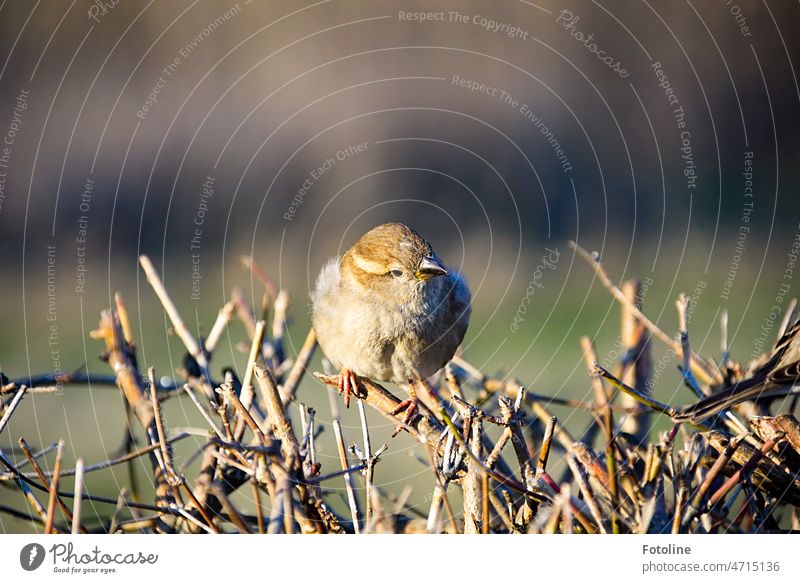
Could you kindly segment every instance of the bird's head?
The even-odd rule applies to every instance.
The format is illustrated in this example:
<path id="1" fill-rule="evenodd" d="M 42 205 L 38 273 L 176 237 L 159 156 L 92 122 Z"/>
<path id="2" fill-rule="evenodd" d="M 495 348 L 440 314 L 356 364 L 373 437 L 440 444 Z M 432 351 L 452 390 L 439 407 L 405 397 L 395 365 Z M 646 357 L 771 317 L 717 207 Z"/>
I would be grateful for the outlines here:
<path id="1" fill-rule="evenodd" d="M 399 223 L 386 223 L 378 226 L 367 232 L 343 255 L 341 265 L 342 275 L 353 283 L 379 293 L 387 299 L 392 298 L 402 300 L 411 290 L 418 290 L 433 280 L 449 272 L 437 257 L 430 244 L 411 228 Z"/>

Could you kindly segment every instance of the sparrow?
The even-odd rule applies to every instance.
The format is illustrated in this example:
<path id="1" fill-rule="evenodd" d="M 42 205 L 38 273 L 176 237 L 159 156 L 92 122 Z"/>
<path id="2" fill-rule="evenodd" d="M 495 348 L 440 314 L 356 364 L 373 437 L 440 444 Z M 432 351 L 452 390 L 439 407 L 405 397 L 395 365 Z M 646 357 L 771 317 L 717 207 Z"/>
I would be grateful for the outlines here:
<path id="1" fill-rule="evenodd" d="M 674 420 L 698 423 L 712 416 L 747 400 L 762 399 L 780 397 L 793 393 L 800 384 L 800 320 L 796 320 L 776 343 L 766 362 L 757 367 L 748 378 L 719 387 L 714 394 L 688 407 L 682 409 L 673 416 Z"/>
<path id="2" fill-rule="evenodd" d="M 358 376 L 408 386 L 409 398 L 398 405 L 391 414 L 406 412 L 403 422 L 407 425 L 419 407 L 414 384 L 430 377 L 450 361 L 465 335 L 471 312 L 471 293 L 463 277 L 447 268 L 424 238 L 405 224 L 387 223 L 371 229 L 340 257 L 329 260 L 320 271 L 312 295 L 312 319 L 319 346 L 330 362 L 339 369 L 339 392 L 344 394 L 345 404 L 349 407 L 350 395 L 357 392 Z"/>

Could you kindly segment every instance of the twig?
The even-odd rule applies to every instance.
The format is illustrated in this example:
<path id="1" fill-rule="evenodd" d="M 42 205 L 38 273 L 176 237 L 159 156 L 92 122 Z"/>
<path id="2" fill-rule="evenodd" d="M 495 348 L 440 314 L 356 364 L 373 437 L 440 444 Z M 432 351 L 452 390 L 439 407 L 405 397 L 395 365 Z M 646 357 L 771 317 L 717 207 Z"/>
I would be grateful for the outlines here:
<path id="1" fill-rule="evenodd" d="M 315 468 L 317 462 L 316 455 L 315 432 L 315 418 L 316 410 L 301 403 L 300 407 L 301 411 L 301 419 L 303 423 L 304 438 L 302 446 L 307 449 L 309 462 L 312 468 Z"/>
<path id="2" fill-rule="evenodd" d="M 262 446 L 266 446 L 268 441 L 263 431 L 247 409 L 244 406 L 233 390 L 229 383 L 223 383 L 218 390 L 222 395 L 226 402 L 232 404 L 239 415 L 251 429 L 259 441 Z M 233 435 L 229 440 L 234 442 L 238 441 Z"/>
<path id="3" fill-rule="evenodd" d="M 520 405 L 524 398 L 525 392 L 524 387 L 520 387 L 517 398 L 513 403 L 510 399 L 501 395 L 498 399 L 499 406 L 508 431 L 511 435 L 511 442 L 520 467 L 522 478 L 525 484 L 528 489 L 533 489 L 535 478 L 533 466 L 530 454 L 520 423 L 521 412 Z"/>
<path id="4" fill-rule="evenodd" d="M 606 535 L 607 531 L 603 523 L 603 519 L 602 514 L 592 492 L 587 480 L 583 467 L 575 461 L 574 454 L 570 453 L 566 457 L 569 467 L 573 474 L 581 492 L 584 500 L 587 504 L 594 519 L 602 533 Z M 615 511 L 612 516 L 617 516 Z M 617 507 L 613 506 L 614 510 Z"/>
<path id="5" fill-rule="evenodd" d="M 482 476 L 489 473 L 482 471 L 486 468 L 480 463 L 483 429 L 482 418 L 468 413 L 465 417 L 465 426 L 469 426 L 469 434 L 467 438 L 466 447 L 469 454 L 467 465 L 467 472 L 462 480 L 464 517 L 464 534 L 478 534 L 480 530 L 479 520 L 482 514 L 481 508 L 482 488 Z"/>
<path id="6" fill-rule="evenodd" d="M 185 391 L 188 395 L 206 421 L 220 440 L 225 440 L 225 436 L 210 416 L 206 408 L 199 401 L 192 388 L 187 384 L 185 385 Z"/>
<path id="7" fill-rule="evenodd" d="M 315 492 L 306 486 L 302 461 L 300 457 L 300 445 L 293 431 L 291 423 L 284 408 L 275 380 L 269 370 L 256 364 L 254 370 L 257 383 L 261 392 L 274 433 L 281 441 L 281 449 L 283 453 L 285 465 L 292 479 L 296 481 L 296 485 L 302 507 L 307 516 L 298 512 L 296 517 L 304 532 L 322 532 L 323 524 L 329 522 L 330 516 Z M 328 526 L 339 528 L 338 524 Z"/>
<path id="8" fill-rule="evenodd" d="M 0 513 L 6 514 L 14 518 L 21 520 L 30 522 L 36 524 L 36 519 L 31 515 L 13 508 L 0 504 Z"/>
<path id="9" fill-rule="evenodd" d="M 487 473 L 494 479 L 501 484 L 526 495 L 531 497 L 537 501 L 542 501 L 548 499 L 541 492 L 528 490 L 525 485 L 516 480 L 486 467 L 480 459 L 476 457 L 472 450 L 466 443 L 451 419 L 444 407 L 440 407 L 440 412 L 447 426 L 449 427 L 456 439 L 470 458 L 482 471 Z"/>
<path id="10" fill-rule="evenodd" d="M 621 305 L 621 339 L 626 351 L 621 361 L 619 377 L 625 383 L 647 392 L 651 368 L 649 344 L 649 336 L 646 329 L 629 306 L 635 306 L 639 311 L 643 309 L 642 301 L 643 295 L 641 281 L 629 279 L 622 283 L 621 290 L 628 300 L 628 304 Z M 632 412 L 624 417 L 620 425 L 620 429 L 635 436 L 640 441 L 645 440 L 651 428 L 650 409 L 634 400 L 629 396 L 623 393 L 621 401 L 623 405 L 634 408 Z M 612 407 L 609 402 L 607 406 Z"/>
<path id="11" fill-rule="evenodd" d="M 344 480 L 347 493 L 347 497 L 351 513 L 353 526 L 356 534 L 360 534 L 360 514 L 352 483 L 352 478 L 349 472 L 344 474 Z M 333 428 L 336 441 L 341 464 L 343 470 L 347 469 L 349 466 L 341 425 L 338 419 L 333 419 Z"/>
<path id="12" fill-rule="evenodd" d="M 210 439 L 203 447 L 203 451 L 198 475 L 195 480 L 195 486 L 194 491 L 199 503 L 204 506 L 208 506 L 209 512 L 213 514 L 219 511 L 219 507 L 217 499 L 209 499 L 211 487 L 215 479 L 218 468 L 218 460 L 216 456 L 219 450 L 219 445 Z"/>
<path id="13" fill-rule="evenodd" d="M 264 320 L 257 320 L 255 329 L 251 344 L 251 347 L 244 375 L 240 397 L 242 403 L 248 410 L 254 395 L 253 370 L 258 358 L 261 353 L 261 349 L 266 323 Z M 237 435 L 237 441 L 241 438 Z"/>
<path id="14" fill-rule="evenodd" d="M 119 523 L 118 528 L 121 533 L 131 533 L 138 530 L 140 534 L 147 534 L 149 529 L 153 528 L 158 524 L 159 518 L 158 516 L 144 517 L 138 517 L 134 516 L 131 520 L 123 521 Z M 176 510 L 176 516 L 180 516 L 182 511 L 177 509 Z"/>
<path id="15" fill-rule="evenodd" d="M 119 318 L 124 340 L 129 346 L 133 347 L 133 335 L 127 308 L 121 294 L 117 291 L 114 296 L 116 310 L 119 316 Z"/>
<path id="16" fill-rule="evenodd" d="M 241 403 L 245 410 L 249 410 L 254 397 L 255 392 L 253 380 L 254 368 L 258 357 L 261 353 L 264 332 L 266 324 L 264 320 L 259 320 L 256 325 L 251 344 L 251 347 L 242 384 L 240 395 Z M 245 420 L 240 416 L 234 431 L 234 441 L 240 441 L 244 432 Z"/>
<path id="17" fill-rule="evenodd" d="M 49 492 L 52 486 L 38 463 L 34 458 L 26 441 L 21 436 L 18 441 L 20 447 L 34 470 L 36 475 L 42 483 L 44 491 Z M 56 499 L 56 503 L 58 504 L 60 509 L 66 520 L 71 522 L 73 517 L 70 511 L 59 495 Z M 21 476 L 17 468 L 14 468 L 18 482 L 22 485 Z M 60 439 L 57 445 L 57 452 L 59 447 L 63 448 L 63 444 Z M 67 473 L 58 468 L 61 478 Z M 29 488 L 23 488 L 23 492 L 29 492 Z M 48 475 L 55 476 L 55 470 Z"/>
<path id="18" fill-rule="evenodd" d="M 305 340 L 283 385 L 281 393 L 285 404 L 294 400 L 301 381 L 307 369 L 309 363 L 314 353 L 317 344 L 315 331 L 312 327 L 309 331 Z"/>
<path id="19" fill-rule="evenodd" d="M 179 484 L 183 487 L 192 503 L 195 506 L 207 525 L 206 529 L 202 524 L 200 526 L 212 533 L 218 533 L 220 532 L 214 524 L 213 521 L 207 513 L 204 507 L 204 504 L 200 502 L 183 475 L 177 477 Z"/>
<path id="20" fill-rule="evenodd" d="M 267 524 L 267 534 L 279 534 L 283 522 L 279 519 L 284 510 L 284 498 L 282 494 L 282 489 L 289 487 L 288 481 L 283 472 L 280 476 L 276 476 L 274 485 L 269 488 L 270 506 L 270 512 Z"/>
<path id="21" fill-rule="evenodd" d="M 58 489 L 60 478 L 60 470 L 62 462 L 63 450 L 63 441 L 59 441 L 55 462 L 53 478 L 50 484 L 49 502 L 47 508 L 47 516 L 44 533 L 47 534 L 52 534 L 55 515 L 56 500 L 58 499 Z"/>
<path id="22" fill-rule="evenodd" d="M 431 495 L 431 501 L 426 521 L 426 531 L 430 534 L 435 534 L 439 532 L 440 519 L 439 519 L 441 507 L 442 507 L 446 483 L 442 483 L 441 479 L 437 479 L 434 485 L 434 489 Z"/>
<path id="23" fill-rule="evenodd" d="M 211 485 L 211 490 L 215 497 L 219 500 L 229 517 L 232 524 L 241 532 L 245 534 L 252 534 L 252 531 L 240 514 L 230 501 L 225 489 L 222 484 L 215 482 Z"/>
<path id="24" fill-rule="evenodd" d="M 32 460 L 37 460 L 42 457 L 56 450 L 58 445 L 56 441 L 48 446 L 43 448 L 31 456 Z M 17 468 L 20 469 L 31 462 L 31 459 L 26 458 L 26 459 L 17 464 Z"/>
<path id="25" fill-rule="evenodd" d="M 452 531 L 455 534 L 459 533 L 458 525 L 456 521 L 454 512 L 447 496 L 447 488 L 450 481 L 442 475 L 437 466 L 433 451 L 427 447 L 425 450 L 428 458 L 428 463 L 434 475 L 438 489 L 438 497 L 441 503 L 445 508 Z M 438 519 L 435 515 L 433 521 L 430 516 L 431 512 L 430 510 L 426 522 L 426 531 L 431 533 L 433 528 L 437 526 Z M 436 488 L 433 494 L 437 494 Z"/>
<path id="26" fill-rule="evenodd" d="M 229 323 L 235 311 L 235 306 L 233 301 L 229 300 L 225 304 L 219 311 L 217 318 L 214 323 L 205 340 L 205 348 L 208 353 L 213 353 L 217 345 Z"/>
<path id="27" fill-rule="evenodd" d="M 633 304 L 632 306 L 628 299 L 609 277 L 597 256 L 588 252 L 573 241 L 568 243 L 594 270 L 601 282 L 617 301 L 631 309 L 642 324 L 653 334 L 674 350 L 676 354 L 681 352 L 680 344 L 664 332 Z M 709 364 L 694 354 L 690 354 L 691 368 L 704 383 L 713 384 L 720 382 L 721 378 L 718 371 L 711 369 Z"/>
<path id="28" fill-rule="evenodd" d="M 364 377 L 360 377 L 358 383 L 361 389 L 355 397 L 365 400 L 367 404 L 371 406 L 394 423 L 399 422 L 392 412 L 401 401 L 382 386 Z M 406 428 L 411 434 L 434 451 L 444 428 L 434 416 L 421 412 L 411 420 Z M 338 375 L 325 375 L 318 373 L 314 373 L 315 377 L 325 384 L 331 387 L 338 387 Z"/>
<path id="29" fill-rule="evenodd" d="M 118 385 L 131 409 L 149 436 L 157 434 L 155 414 L 134 362 L 131 358 L 128 346 L 125 342 L 118 318 L 114 310 L 106 310 L 101 313 L 101 318 L 98 330 L 92 333 L 94 338 L 103 338 L 105 345 L 105 353 L 109 365 L 116 373 Z M 157 449 L 149 456 L 156 484 L 156 500 L 165 508 L 175 503 L 167 477 L 161 469 L 156 453 Z M 167 531 L 171 531 L 175 521 L 171 518 L 160 526 Z M 174 513 L 165 510 L 164 513 L 174 517 Z"/>
<path id="30" fill-rule="evenodd" d="M 463 357 L 459 355 L 453 356 L 452 362 L 466 372 L 476 380 L 479 384 L 483 384 L 487 377 L 479 369 L 463 359 Z"/>
<path id="31" fill-rule="evenodd" d="M 148 367 L 148 377 L 150 381 L 151 400 L 152 404 L 160 453 L 163 461 L 166 473 L 167 479 L 173 487 L 177 482 L 177 476 L 172 465 L 170 449 L 166 440 L 155 381 L 155 372 L 153 367 Z"/>
<path id="32" fill-rule="evenodd" d="M 2 433 L 12 416 L 28 389 L 26 385 L 21 385 L 7 407 L 0 421 L 0 433 Z"/>
<path id="33" fill-rule="evenodd" d="M 256 480 L 252 478 L 251 482 L 253 493 L 254 501 L 256 508 L 258 534 L 265 534 L 264 523 L 263 508 L 261 500 L 261 494 L 260 489 Z"/>
<path id="34" fill-rule="evenodd" d="M 2 388 L 1 393 L 16 392 L 18 386 L 25 384 L 31 389 L 38 388 L 48 388 L 59 385 L 88 385 L 102 387 L 116 387 L 117 379 L 115 375 L 100 374 L 77 371 L 77 372 L 57 374 L 41 374 L 14 380 L 8 385 Z M 157 386 L 160 393 L 171 393 L 177 391 L 181 386 L 165 382 L 158 381 Z"/>
<path id="35" fill-rule="evenodd" d="M 177 510 L 180 515 L 181 516 L 206 532 L 210 534 L 214 534 L 220 532 L 217 530 L 213 530 L 205 524 L 200 521 L 190 513 L 184 509 L 179 507 Z"/>
<path id="36" fill-rule="evenodd" d="M 732 438 L 723 453 L 718 456 L 711 468 L 698 488 L 682 520 L 682 526 L 686 527 L 702 510 L 706 495 L 710 488 L 713 482 L 728 463 L 739 446 L 744 440 L 746 436 L 743 435 Z"/>
<path id="37" fill-rule="evenodd" d="M 36 497 L 24 479 L 18 478 L 17 482 L 26 499 L 27 502 L 39 516 L 43 525 L 45 525 L 47 520 L 47 512 Z M 10 462 L 5 456 L 0 447 L 0 461 L 8 467 L 13 467 Z M 32 516 L 26 516 L 26 519 L 32 519 Z M 12 514 L 16 516 L 13 512 Z"/>
<path id="38" fill-rule="evenodd" d="M 43 394 L 58 393 L 63 389 L 57 385 L 53 385 L 51 386 L 47 386 L 29 387 L 26 394 Z M 16 386 L 12 385 L 11 386 L 0 389 L 0 396 L 10 393 L 16 393 L 18 390 Z M 0 398 L 0 407 L 3 404 Z"/>
<path id="39" fill-rule="evenodd" d="M 160 448 L 160 443 L 154 443 L 118 457 L 93 464 L 84 467 L 84 474 L 108 468 L 112 466 L 124 463 Z M 169 437 L 166 441 L 170 444 L 190 436 L 191 434 L 186 432 L 182 432 Z M 76 475 L 77 468 L 65 469 L 61 471 L 61 476 L 66 477 Z M 52 472 L 46 472 L 40 471 L 36 473 L 40 478 L 52 476 Z M 30 477 L 34 474 L 26 473 L 26 477 Z M 0 476 L 1 479 L 7 476 Z M 13 473 L 9 475 L 13 478 Z"/>
<path id="40" fill-rule="evenodd" d="M 38 490 L 44 492 L 49 493 L 50 489 L 32 480 L 19 472 L 15 468 L 0 451 L 0 462 L 4 465 L 16 475 L 17 479 L 23 481 Z M 126 501 L 126 505 L 131 508 L 135 508 L 163 513 L 173 515 L 177 515 L 178 513 L 174 506 L 166 507 L 143 503 L 130 501 Z M 117 499 L 109 498 L 104 496 L 92 495 L 84 493 L 82 499 L 96 502 L 114 505 L 117 503 Z M 74 494 L 73 492 L 58 491 L 57 493 L 59 498 L 73 498 Z M 70 514 L 68 520 L 71 520 L 71 512 Z"/>
<path id="41" fill-rule="evenodd" d="M 509 508 L 506 507 L 496 493 L 490 490 L 489 497 L 490 502 L 496 513 L 509 533 L 517 533 L 519 532 L 511 517 L 512 513 Z M 508 496 L 508 491 L 504 489 L 500 492 L 510 500 L 510 496 Z"/>
<path id="42" fill-rule="evenodd" d="M 747 476 L 763 457 L 764 457 L 780 442 L 784 439 L 785 434 L 779 433 L 764 443 L 760 449 L 755 451 L 749 459 L 711 496 L 708 503 L 708 507 L 712 507 L 721 499 L 741 480 L 743 476 Z"/>
<path id="43" fill-rule="evenodd" d="M 364 454 L 366 462 L 365 475 L 365 532 L 368 532 L 373 520 L 373 513 L 371 497 L 372 497 L 372 486 L 375 464 L 375 460 L 372 453 L 368 422 L 367 420 L 365 407 L 363 401 L 358 400 L 357 404 L 362 428 L 362 435 L 364 447 Z"/>
<path id="44" fill-rule="evenodd" d="M 281 289 L 274 298 L 274 305 L 271 337 L 275 353 L 275 366 L 284 360 L 283 340 L 286 328 L 287 312 L 290 304 L 290 298 L 287 290 Z"/>
<path id="45" fill-rule="evenodd" d="M 253 275 L 262 283 L 273 300 L 277 297 L 278 291 L 274 284 L 266 275 L 255 262 L 251 256 L 244 255 L 240 257 L 240 262 L 243 268 L 250 270 Z"/>
<path id="46" fill-rule="evenodd" d="M 74 495 L 73 514 L 71 528 L 71 534 L 78 534 L 81 529 L 80 523 L 81 515 L 82 487 L 83 489 L 84 464 L 83 459 L 79 458 L 76 462 L 76 466 L 74 486 Z"/>
<path id="47" fill-rule="evenodd" d="M 339 470 L 310 478 L 306 481 L 310 484 L 317 484 L 349 474 L 356 473 L 362 471 L 366 468 L 367 463 L 361 460 L 358 464 Z"/>
<path id="48" fill-rule="evenodd" d="M 249 339 L 252 339 L 255 332 L 256 321 L 253 310 L 241 289 L 237 288 L 234 288 L 231 293 L 231 300 L 234 304 L 238 316 L 244 325 Z"/>
<path id="49" fill-rule="evenodd" d="M 548 419 L 543 438 L 540 454 L 537 462 L 536 473 L 537 476 L 542 475 L 545 471 L 551 448 L 552 440 L 557 421 L 556 417 L 553 416 Z"/>
<path id="50" fill-rule="evenodd" d="M 688 490 L 683 483 L 681 483 L 675 496 L 674 511 L 672 525 L 671 534 L 679 534 L 680 530 L 681 522 L 688 494 Z"/>
<path id="51" fill-rule="evenodd" d="M 664 413 L 670 417 L 674 417 L 677 413 L 678 409 L 660 402 L 633 388 L 626 385 L 611 373 L 597 363 L 596 362 L 593 374 L 603 377 L 618 389 L 629 395 L 638 401 L 657 411 Z"/>
<path id="52" fill-rule="evenodd" d="M 481 533 L 484 534 L 489 534 L 490 530 L 490 516 L 489 514 L 490 498 L 489 479 L 488 474 L 482 474 L 481 478 L 482 510 Z"/>
<path id="53" fill-rule="evenodd" d="M 512 433 L 510 428 L 506 428 L 500 436 L 491 452 L 486 458 L 484 462 L 489 469 L 494 468 L 502 453 L 502 451 L 512 437 Z M 448 438 L 449 442 L 454 441 L 454 437 L 448 433 Z M 448 453 L 448 448 L 446 448 L 444 459 L 447 459 Z"/>
<path id="54" fill-rule="evenodd" d="M 269 370 L 256 364 L 254 368 L 255 377 L 268 413 L 268 418 L 274 429 L 276 436 L 281 440 L 284 457 L 287 461 L 297 459 L 300 446 L 292 429 L 291 423 L 285 412 L 274 378 Z"/>
<path id="55" fill-rule="evenodd" d="M 254 477 L 256 474 L 256 470 L 252 468 L 248 462 L 242 463 L 226 455 L 218 450 L 214 450 L 214 455 L 218 461 L 222 463 L 225 466 L 229 466 L 237 469 L 245 474 L 249 477 Z"/>
<path id="56" fill-rule="evenodd" d="M 125 490 L 124 486 L 120 491 L 117 499 L 117 503 L 114 510 L 110 524 L 108 532 L 112 534 L 116 532 L 120 514 L 125 505 L 126 488 Z"/>
<path id="57" fill-rule="evenodd" d="M 689 300 L 685 293 L 681 293 L 675 303 L 679 318 L 679 333 L 681 345 L 681 352 L 683 360 L 682 373 L 685 384 L 694 392 L 697 397 L 702 398 L 709 395 L 701 389 L 691 371 L 691 353 L 688 330 L 688 318 L 687 313 Z"/>
<path id="58" fill-rule="evenodd" d="M 613 534 L 620 534 L 617 512 L 619 501 L 619 489 L 616 460 L 613 424 L 613 414 L 609 406 L 609 400 L 600 378 L 595 375 L 595 398 L 601 410 L 604 423 L 603 427 L 606 438 L 605 452 L 609 476 L 609 489 L 611 496 L 611 526 Z M 581 341 L 584 352 L 585 362 L 591 374 L 593 371 L 593 364 L 598 358 L 592 342 L 588 337 L 583 337 Z"/>
<path id="59" fill-rule="evenodd" d="M 565 489 L 559 489 L 556 493 L 552 507 L 543 531 L 547 534 L 554 534 L 558 532 L 559 523 L 562 517 L 563 509 L 567 503 L 568 497 Z"/>
<path id="60" fill-rule="evenodd" d="M 161 302 L 172 324 L 176 334 L 182 341 L 190 354 L 204 370 L 208 368 L 208 362 L 205 354 L 195 338 L 184 323 L 175 305 L 172 301 L 161 279 L 151 261 L 147 255 L 140 255 L 139 260 L 148 281 Z"/>
<path id="61" fill-rule="evenodd" d="M 276 505 L 282 509 L 283 526 L 285 534 L 292 534 L 294 531 L 293 502 L 291 491 L 291 482 L 287 476 L 282 476 L 278 481 L 278 491 L 280 504 Z"/>

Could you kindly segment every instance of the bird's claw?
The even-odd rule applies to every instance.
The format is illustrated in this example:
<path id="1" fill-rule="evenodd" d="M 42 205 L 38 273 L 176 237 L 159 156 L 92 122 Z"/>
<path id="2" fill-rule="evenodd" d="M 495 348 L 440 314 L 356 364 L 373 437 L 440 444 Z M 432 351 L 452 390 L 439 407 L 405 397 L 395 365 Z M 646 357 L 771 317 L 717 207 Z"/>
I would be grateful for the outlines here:
<path id="1" fill-rule="evenodd" d="M 393 437 L 409 426 L 419 407 L 418 399 L 415 396 L 398 404 L 391 412 L 392 415 L 396 415 L 405 411 L 401 424 L 398 425 L 393 435 Z"/>
<path id="2" fill-rule="evenodd" d="M 357 375 L 352 370 L 346 369 L 342 369 L 339 376 L 338 393 L 344 395 L 344 400 L 346 408 L 349 408 L 351 395 L 359 395 L 358 386 L 359 380 Z"/>

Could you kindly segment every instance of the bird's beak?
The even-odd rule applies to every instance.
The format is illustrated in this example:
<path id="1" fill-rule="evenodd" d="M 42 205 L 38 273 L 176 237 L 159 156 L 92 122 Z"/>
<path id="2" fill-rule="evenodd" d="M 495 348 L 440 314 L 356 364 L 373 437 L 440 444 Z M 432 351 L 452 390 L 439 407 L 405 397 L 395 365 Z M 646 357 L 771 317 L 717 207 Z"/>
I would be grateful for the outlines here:
<path id="1" fill-rule="evenodd" d="M 449 272 L 440 261 L 434 257 L 430 256 L 426 256 L 421 262 L 415 274 L 416 278 L 423 281 L 440 276 L 445 275 Z"/>

